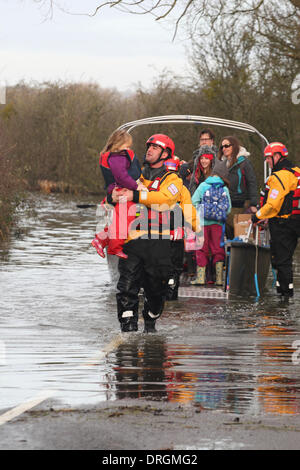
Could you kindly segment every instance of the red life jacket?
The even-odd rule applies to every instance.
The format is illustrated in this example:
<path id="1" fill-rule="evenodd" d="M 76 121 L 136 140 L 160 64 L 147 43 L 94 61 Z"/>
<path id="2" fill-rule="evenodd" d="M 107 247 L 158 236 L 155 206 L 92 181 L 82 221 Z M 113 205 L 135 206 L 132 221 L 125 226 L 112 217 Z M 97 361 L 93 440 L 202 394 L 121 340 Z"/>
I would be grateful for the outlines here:
<path id="1" fill-rule="evenodd" d="M 99 164 L 105 168 L 110 168 L 108 161 L 111 152 L 107 151 L 109 152 L 107 152 L 100 154 Z M 135 155 L 133 151 L 134 150 L 129 149 L 128 150 L 124 150 L 132 162 L 133 160 Z"/>
<path id="2" fill-rule="evenodd" d="M 153 209 L 145 207 L 141 203 L 140 208 L 139 219 L 144 219 L 147 214 L 148 222 L 148 233 L 150 233 L 152 229 L 157 230 L 161 234 L 164 230 L 169 229 L 171 224 L 170 220 L 171 214 L 170 210 L 163 211 L 157 211 Z M 168 175 L 172 174 L 172 172 L 167 172 L 160 177 L 155 178 L 152 183 L 148 187 L 148 192 L 155 191 L 159 191 L 161 183 L 166 179 Z M 141 229 L 145 226 L 141 223 Z"/>
<path id="3" fill-rule="evenodd" d="M 290 171 L 294 174 L 298 181 L 297 182 L 297 186 L 294 192 L 293 191 L 292 202 L 292 214 L 290 215 L 300 215 L 300 173 L 294 170 L 295 169 L 290 169 L 286 168 L 286 170 Z"/>
<path id="4" fill-rule="evenodd" d="M 100 155 L 99 163 L 105 183 L 105 188 L 107 188 L 112 184 L 116 182 L 110 168 L 109 163 L 109 159 L 112 152 L 106 152 Z M 128 170 L 127 169 L 128 173 L 135 181 L 140 177 L 141 171 L 139 162 L 133 150 L 129 149 L 130 150 L 123 150 L 124 154 L 130 162 L 130 166 Z"/>

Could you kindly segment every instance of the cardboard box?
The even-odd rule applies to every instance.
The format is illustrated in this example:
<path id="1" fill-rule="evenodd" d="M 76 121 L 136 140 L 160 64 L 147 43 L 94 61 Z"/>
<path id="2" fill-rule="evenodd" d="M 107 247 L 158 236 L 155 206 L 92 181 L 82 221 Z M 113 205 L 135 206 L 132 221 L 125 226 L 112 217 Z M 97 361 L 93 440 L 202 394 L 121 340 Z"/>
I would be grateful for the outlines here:
<path id="1" fill-rule="evenodd" d="M 234 237 L 238 237 L 244 240 L 246 239 L 251 221 L 251 214 L 238 214 L 234 215 Z M 249 238 L 249 240 L 253 240 L 253 232 L 252 229 Z"/>

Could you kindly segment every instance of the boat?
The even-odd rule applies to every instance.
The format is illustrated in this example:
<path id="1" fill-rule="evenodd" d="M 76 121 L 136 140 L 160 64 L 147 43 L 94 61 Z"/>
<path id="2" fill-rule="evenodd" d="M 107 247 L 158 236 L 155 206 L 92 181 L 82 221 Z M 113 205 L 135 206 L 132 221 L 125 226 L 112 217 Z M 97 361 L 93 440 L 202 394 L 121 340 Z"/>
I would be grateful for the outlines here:
<path id="1" fill-rule="evenodd" d="M 260 297 L 264 291 L 270 268 L 270 247 L 268 229 L 264 229 L 264 236 L 259 235 L 259 229 L 256 229 L 256 236 L 251 239 L 250 234 L 252 227 L 250 225 L 248 238 L 244 239 L 225 240 L 225 254 L 226 252 L 224 283 L 223 287 L 180 285 L 178 294 L 179 298 L 214 298 L 225 299 L 232 295 L 255 296 Z M 219 126 L 247 132 L 256 135 L 260 140 L 263 148 L 270 143 L 266 137 L 250 124 L 221 118 L 193 115 L 167 115 L 163 116 L 155 116 L 128 122 L 121 125 L 118 129 L 125 129 L 130 133 L 139 126 L 150 125 L 159 125 L 162 133 L 164 124 L 186 124 L 206 126 Z M 108 256 L 108 265 L 113 286 L 116 284 L 118 278 L 117 267 L 117 261 L 114 256 Z M 265 161 L 263 163 L 265 181 L 270 172 Z"/>
<path id="2" fill-rule="evenodd" d="M 224 284 L 224 288 L 228 293 L 236 295 L 253 295 L 259 297 L 264 290 L 269 273 L 270 265 L 270 245 L 262 246 L 256 245 L 252 243 L 232 241 L 226 244 L 225 277 Z"/>

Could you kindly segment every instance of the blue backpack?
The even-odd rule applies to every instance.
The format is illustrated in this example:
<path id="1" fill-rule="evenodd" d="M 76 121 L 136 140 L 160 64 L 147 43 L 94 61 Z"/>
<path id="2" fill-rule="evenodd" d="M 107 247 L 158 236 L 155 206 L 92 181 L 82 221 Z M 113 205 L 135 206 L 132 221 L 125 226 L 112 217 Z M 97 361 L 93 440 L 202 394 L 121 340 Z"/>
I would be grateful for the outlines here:
<path id="1" fill-rule="evenodd" d="M 213 183 L 204 193 L 202 198 L 202 202 L 204 211 L 203 215 L 205 219 L 220 222 L 225 222 L 227 216 L 227 212 L 230 206 L 229 199 L 224 187 L 221 183 Z"/>

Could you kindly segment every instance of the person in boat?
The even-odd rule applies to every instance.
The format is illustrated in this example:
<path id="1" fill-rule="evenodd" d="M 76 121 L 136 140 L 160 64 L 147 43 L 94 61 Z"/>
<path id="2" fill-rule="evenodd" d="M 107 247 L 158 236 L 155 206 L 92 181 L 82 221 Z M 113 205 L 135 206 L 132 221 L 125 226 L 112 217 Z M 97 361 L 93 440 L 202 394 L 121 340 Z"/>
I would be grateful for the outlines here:
<path id="1" fill-rule="evenodd" d="M 196 251 L 197 270 L 196 279 L 190 283 L 193 285 L 204 285 L 206 282 L 206 271 L 211 257 L 213 267 L 216 274 L 215 285 L 223 285 L 223 272 L 225 256 L 224 241 L 225 221 L 231 209 L 231 205 L 230 194 L 228 189 L 229 183 L 228 178 L 229 172 L 225 163 L 217 160 L 210 176 L 203 182 L 199 186 L 192 197 L 192 202 L 194 206 L 203 209 L 202 215 L 204 222 L 204 242 L 202 248 Z"/>
<path id="2" fill-rule="evenodd" d="M 293 164 L 288 158 L 288 151 L 285 145 L 279 142 L 272 142 L 264 149 L 264 156 L 271 171 L 271 174 L 267 180 L 264 193 L 262 195 L 261 207 L 252 217 L 252 222 L 255 224 L 268 220 L 271 238 L 271 259 L 273 268 L 277 271 L 277 280 L 276 285 L 278 294 L 286 298 L 293 297 L 293 271 L 292 267 L 293 255 L 296 248 L 300 232 L 300 168 Z"/>
<path id="3" fill-rule="evenodd" d="M 192 196 L 193 195 L 198 186 L 211 174 L 214 164 L 216 160 L 217 153 L 214 146 L 203 145 L 197 150 L 197 155 L 194 161 L 194 166 L 189 188 Z M 209 158 L 205 158 L 206 154 L 210 156 Z"/>
<path id="4" fill-rule="evenodd" d="M 234 215 L 247 212 L 254 213 L 257 211 L 258 199 L 258 189 L 257 180 L 253 166 L 248 158 L 250 154 L 245 148 L 241 146 L 237 138 L 233 136 L 228 136 L 221 139 L 218 155 L 218 160 L 225 161 L 229 172 L 229 188 L 232 206 L 232 210 L 227 219 L 226 224 L 226 235 L 228 239 L 233 239 L 234 235 Z"/>
<path id="5" fill-rule="evenodd" d="M 172 274 L 170 231 L 170 212 L 175 205 L 182 190 L 183 182 L 174 171 L 168 171 L 164 164 L 166 160 L 174 157 L 175 144 L 169 136 L 162 134 L 154 134 L 146 142 L 147 150 L 140 180 L 147 187 L 148 191 L 141 191 L 124 189 L 118 192 L 113 190 L 112 197 L 114 202 L 125 196 L 128 201 L 132 201 L 138 204 L 136 223 L 132 226 L 123 248 L 123 252 L 127 255 L 127 259 L 120 258 L 118 266 L 119 274 L 116 297 L 117 301 L 118 317 L 122 332 L 137 331 L 138 323 L 139 291 L 143 287 L 144 295 L 144 302 L 142 314 L 144 319 L 144 332 L 156 332 L 156 322 L 163 312 L 169 280 Z"/>
<path id="6" fill-rule="evenodd" d="M 190 181 L 192 176 L 193 170 L 193 163 L 191 160 L 190 162 L 186 162 L 180 165 L 179 172 L 179 176 L 183 181 L 184 186 L 186 186 L 188 190 L 190 186 Z"/>
<path id="7" fill-rule="evenodd" d="M 196 268 L 195 253 L 192 251 L 184 251 L 184 267 L 185 275 L 188 281 L 195 277 Z M 194 167 L 194 161 L 190 161 L 182 164 L 179 169 L 179 174 L 180 178 L 182 178 L 184 186 L 190 191 L 190 185 Z"/>
<path id="8" fill-rule="evenodd" d="M 210 176 L 217 157 L 216 147 L 213 144 L 212 146 L 204 144 L 201 139 L 201 133 L 200 136 L 200 140 L 201 146 L 198 150 L 197 156 L 194 162 L 194 168 L 190 184 L 190 191 L 192 196 L 196 190 L 202 182 L 204 182 L 206 178 Z M 186 256 L 187 258 L 188 266 L 190 270 L 189 274 L 190 281 L 192 277 L 197 277 L 197 257 L 196 252 L 188 251 Z M 205 130 L 201 131 L 204 132 L 203 137 L 205 142 L 209 141 L 210 145 L 213 142 L 213 138 L 210 139 L 210 130 Z M 212 279 L 213 276 L 211 262 L 210 263 L 206 273 L 208 278 Z"/>
<path id="9" fill-rule="evenodd" d="M 141 174 L 141 168 L 138 160 L 132 149 L 132 137 L 126 130 L 116 130 L 110 136 L 101 153 L 99 162 L 105 184 L 105 190 L 109 196 L 115 188 L 125 188 L 133 190 L 146 190 L 146 187 L 137 180 Z M 127 237 L 127 228 L 131 220 L 128 214 L 129 208 L 134 203 L 128 203 L 126 207 L 123 205 L 121 213 L 119 204 L 116 204 L 113 214 L 113 220 L 111 225 L 106 227 L 103 231 L 96 234 L 92 244 L 95 248 L 101 257 L 105 257 L 104 247 L 107 247 L 107 253 L 121 257 L 126 257 L 122 250 L 124 242 Z"/>
<path id="10" fill-rule="evenodd" d="M 185 247 L 184 243 L 185 229 L 195 232 L 200 233 L 201 229 L 200 224 L 195 207 L 193 206 L 190 193 L 187 187 L 183 184 L 182 189 L 178 197 L 177 203 L 174 209 L 171 213 L 171 237 L 171 258 L 173 266 L 173 272 L 168 282 L 168 287 L 166 300 L 171 301 L 178 299 L 178 292 L 180 284 L 180 277 L 183 271 L 184 263 Z M 182 165 L 179 159 L 173 158 L 175 159 L 167 159 L 164 163 L 168 171 L 175 171 L 180 177 L 180 169 Z"/>
<path id="11" fill-rule="evenodd" d="M 204 145 L 206 145 L 213 148 L 216 154 L 218 149 L 215 145 L 215 135 L 213 131 L 209 128 L 205 128 L 200 131 L 199 136 L 199 140 L 198 147 L 193 153 L 193 162 L 198 157 L 199 153 L 199 149 Z"/>

